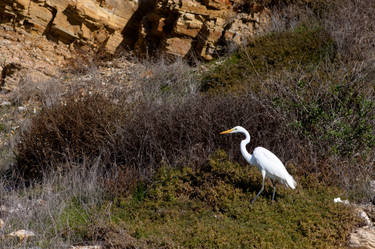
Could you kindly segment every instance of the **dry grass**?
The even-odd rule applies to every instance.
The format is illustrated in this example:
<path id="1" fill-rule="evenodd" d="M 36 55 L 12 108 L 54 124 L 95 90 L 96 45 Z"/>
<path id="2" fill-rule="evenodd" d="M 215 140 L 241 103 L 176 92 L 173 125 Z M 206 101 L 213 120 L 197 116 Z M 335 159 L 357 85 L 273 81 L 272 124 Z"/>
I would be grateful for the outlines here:
<path id="1" fill-rule="evenodd" d="M 5 225 L 1 232 L 3 235 L 17 230 L 24 229 L 33 231 L 37 236 L 29 241 L 20 242 L 7 236 L 2 240 L 1 245 L 7 248 L 30 248 L 36 246 L 42 248 L 67 248 L 73 243 L 86 243 L 85 238 L 79 234 L 80 229 L 84 229 L 85 233 L 90 230 L 93 224 L 97 224 L 108 218 L 103 215 L 92 211 L 102 204 L 104 199 L 104 192 L 98 180 L 96 171 L 99 165 L 91 165 L 90 170 L 83 170 L 84 167 L 78 165 L 65 175 L 56 172 L 44 177 L 42 182 L 35 183 L 28 187 L 22 187 L 14 188 L 6 180 L 2 179 L 0 185 L 0 194 L 1 204 L 8 210 L 1 212 L 1 218 L 5 221 Z M 92 236 L 89 241 L 94 243 L 95 231 L 92 231 Z M 80 227 L 81 223 L 87 225 L 87 227 Z M 74 202 L 76 206 L 70 206 Z"/>
<path id="2" fill-rule="evenodd" d="M 352 60 L 366 63 L 367 64 L 373 64 L 375 40 L 373 33 L 375 29 L 375 21 L 373 17 L 373 14 L 375 10 L 375 3 L 370 0 L 356 0 L 352 1 L 347 0 L 343 1 L 337 1 L 333 7 L 332 10 L 322 17 L 322 22 L 326 30 L 330 32 L 331 36 L 335 41 L 342 57 L 348 60 Z"/>

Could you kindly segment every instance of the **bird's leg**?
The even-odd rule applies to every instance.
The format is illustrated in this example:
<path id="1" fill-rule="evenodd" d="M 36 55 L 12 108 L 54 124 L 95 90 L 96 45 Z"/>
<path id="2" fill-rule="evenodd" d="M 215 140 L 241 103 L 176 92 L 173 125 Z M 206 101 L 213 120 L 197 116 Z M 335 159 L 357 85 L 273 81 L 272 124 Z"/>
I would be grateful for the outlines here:
<path id="1" fill-rule="evenodd" d="M 276 185 L 273 179 L 271 179 L 272 184 L 273 186 L 273 190 L 272 201 L 274 201 L 276 189 Z"/>
<path id="2" fill-rule="evenodd" d="M 264 188 L 264 184 L 266 172 L 263 170 L 261 171 L 263 179 L 262 182 L 262 186 L 260 190 L 255 197 L 251 202 L 253 204 L 259 195 L 263 192 Z"/>

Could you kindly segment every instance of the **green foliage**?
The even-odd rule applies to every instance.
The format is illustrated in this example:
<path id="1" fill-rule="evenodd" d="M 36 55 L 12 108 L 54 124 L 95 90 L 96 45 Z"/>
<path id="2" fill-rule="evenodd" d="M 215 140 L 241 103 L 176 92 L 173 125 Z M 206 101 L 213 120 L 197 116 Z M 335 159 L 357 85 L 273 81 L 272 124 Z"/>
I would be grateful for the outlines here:
<path id="1" fill-rule="evenodd" d="M 5 132 L 6 130 L 7 129 L 5 124 L 0 123 L 0 132 Z"/>
<path id="2" fill-rule="evenodd" d="M 67 205 L 59 217 L 58 224 L 58 230 L 62 231 L 66 230 L 67 233 L 70 229 L 74 231 L 74 236 L 76 236 L 75 240 L 81 240 L 87 236 L 87 231 L 92 221 L 91 216 L 88 212 L 88 210 L 83 207 L 81 202 L 75 198 L 69 202 L 67 202 Z"/>
<path id="3" fill-rule="evenodd" d="M 359 151 L 365 151 L 375 146 L 375 134 L 373 129 L 373 125 L 375 120 L 374 114 L 374 102 L 369 99 L 361 90 L 359 85 L 344 81 L 330 87 L 326 94 L 312 101 L 306 98 L 300 99 L 298 103 L 293 103 L 294 106 L 290 106 L 298 114 L 299 130 L 310 138 L 310 142 L 329 143 L 331 152 L 345 156 L 349 156 Z"/>
<path id="4" fill-rule="evenodd" d="M 297 68 L 302 67 L 310 70 L 321 61 L 325 57 L 333 58 L 335 54 L 335 45 L 327 33 L 321 27 L 308 28 L 302 24 L 293 31 L 277 33 L 272 33 L 268 35 L 257 38 L 254 42 L 252 42 L 245 48 L 234 53 L 222 64 L 217 66 L 203 76 L 201 87 L 202 91 L 214 90 L 216 89 L 223 90 L 227 89 L 234 90 L 237 88 L 243 89 L 243 85 L 250 84 L 249 77 L 266 77 L 269 72 L 282 69 L 287 70 L 294 70 Z"/>
<path id="5" fill-rule="evenodd" d="M 261 181 L 260 173 L 254 168 L 242 167 L 238 164 L 230 162 L 224 152 L 218 151 L 210 160 L 204 168 L 195 169 L 188 167 L 180 169 L 173 169 L 166 167 L 160 168 L 146 197 L 143 201 L 136 201 L 132 198 L 121 199 L 112 210 L 113 220 L 119 227 L 125 227 L 134 238 L 150 241 L 163 241 L 173 243 L 174 247 L 197 248 L 344 248 L 349 232 L 357 221 L 349 207 L 333 203 L 333 199 L 339 192 L 334 189 L 325 187 L 319 184 L 312 186 L 303 185 L 309 181 L 301 180 L 297 189 L 292 191 L 278 185 L 276 202 L 271 203 L 272 188 L 267 184 L 266 191 L 254 205 L 249 204 L 251 199 L 259 189 Z"/>
<path id="6" fill-rule="evenodd" d="M 145 184 L 142 182 L 140 182 L 136 187 L 134 191 L 133 192 L 133 198 L 138 201 L 140 201 L 144 200 L 146 192 L 145 194 L 145 192 L 146 188 L 145 190 Z"/>
<path id="7" fill-rule="evenodd" d="M 52 234 L 57 232 L 61 236 L 64 238 L 74 242 L 75 243 L 81 243 L 88 240 L 95 240 L 101 233 L 100 229 L 105 229 L 106 226 L 104 225 L 108 215 L 105 210 L 107 203 L 103 202 L 93 204 L 89 204 L 83 199 L 76 197 L 72 197 L 71 200 L 66 201 L 66 205 L 62 211 L 54 222 L 54 231 L 52 231 Z"/>

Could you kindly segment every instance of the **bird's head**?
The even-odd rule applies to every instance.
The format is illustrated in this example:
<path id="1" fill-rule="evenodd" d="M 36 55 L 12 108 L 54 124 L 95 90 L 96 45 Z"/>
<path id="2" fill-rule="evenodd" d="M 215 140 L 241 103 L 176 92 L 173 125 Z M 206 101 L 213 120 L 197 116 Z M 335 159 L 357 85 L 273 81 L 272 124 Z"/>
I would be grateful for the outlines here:
<path id="1" fill-rule="evenodd" d="M 220 134 L 236 133 L 244 132 L 245 129 L 244 128 L 240 126 L 235 126 L 237 127 L 234 127 L 231 129 L 221 132 Z"/>

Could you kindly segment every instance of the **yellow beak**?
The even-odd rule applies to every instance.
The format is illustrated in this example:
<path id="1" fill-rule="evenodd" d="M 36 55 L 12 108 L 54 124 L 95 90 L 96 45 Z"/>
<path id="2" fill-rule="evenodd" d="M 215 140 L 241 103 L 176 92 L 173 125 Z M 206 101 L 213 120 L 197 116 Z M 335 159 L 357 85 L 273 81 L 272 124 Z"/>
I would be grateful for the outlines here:
<path id="1" fill-rule="evenodd" d="M 233 130 L 234 129 L 231 129 L 224 131 L 219 134 L 227 134 L 232 132 Z"/>

